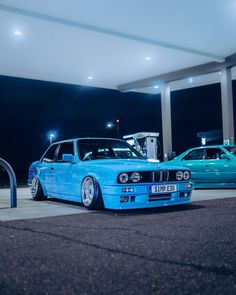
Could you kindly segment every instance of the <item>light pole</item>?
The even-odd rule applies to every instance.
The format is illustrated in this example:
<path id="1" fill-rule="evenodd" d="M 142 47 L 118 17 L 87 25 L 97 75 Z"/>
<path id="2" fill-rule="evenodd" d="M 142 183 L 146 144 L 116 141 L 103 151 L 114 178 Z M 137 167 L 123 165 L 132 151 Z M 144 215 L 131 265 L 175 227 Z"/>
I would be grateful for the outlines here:
<path id="1" fill-rule="evenodd" d="M 51 145 L 55 136 L 56 135 L 52 133 L 49 135 L 50 145 Z"/>
<path id="2" fill-rule="evenodd" d="M 120 138 L 120 133 L 119 126 L 120 120 L 118 119 L 116 120 L 117 134 L 117 138 Z"/>

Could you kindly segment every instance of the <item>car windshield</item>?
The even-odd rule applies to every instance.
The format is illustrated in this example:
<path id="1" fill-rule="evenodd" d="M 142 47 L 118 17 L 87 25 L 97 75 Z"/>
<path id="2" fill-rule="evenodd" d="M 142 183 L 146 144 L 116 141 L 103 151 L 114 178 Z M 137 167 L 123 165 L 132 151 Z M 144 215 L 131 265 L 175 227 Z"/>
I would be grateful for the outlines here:
<path id="1" fill-rule="evenodd" d="M 226 146 L 228 147 L 225 146 L 224 148 L 236 156 L 236 146 Z"/>
<path id="2" fill-rule="evenodd" d="M 144 159 L 142 155 L 139 152 L 129 145 L 124 141 L 113 140 L 99 139 L 81 139 L 83 140 L 78 140 L 78 149 L 81 160 L 86 161 L 86 160 L 107 159 L 138 159 Z"/>

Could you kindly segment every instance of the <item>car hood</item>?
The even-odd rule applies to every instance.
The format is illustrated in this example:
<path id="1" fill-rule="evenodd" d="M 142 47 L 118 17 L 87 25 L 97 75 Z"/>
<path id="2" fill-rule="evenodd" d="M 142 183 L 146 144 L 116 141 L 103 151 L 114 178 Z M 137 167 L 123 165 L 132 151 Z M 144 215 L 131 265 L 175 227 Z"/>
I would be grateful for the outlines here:
<path id="1" fill-rule="evenodd" d="M 145 171 L 156 170 L 160 170 L 164 169 L 165 170 L 169 170 L 182 169 L 182 168 L 178 166 L 168 165 L 164 163 L 152 162 L 146 161 L 148 160 L 136 159 L 107 159 L 105 160 L 94 160 L 83 162 L 84 165 L 92 167 L 110 169 L 116 171 L 123 171 L 127 172 L 132 171 Z"/>

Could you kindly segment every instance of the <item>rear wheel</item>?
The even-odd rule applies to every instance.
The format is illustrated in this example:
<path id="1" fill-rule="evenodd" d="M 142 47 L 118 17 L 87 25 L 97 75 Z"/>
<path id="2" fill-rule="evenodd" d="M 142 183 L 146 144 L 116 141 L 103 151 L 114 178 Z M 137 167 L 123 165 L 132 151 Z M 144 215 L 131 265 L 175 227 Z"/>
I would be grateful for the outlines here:
<path id="1" fill-rule="evenodd" d="M 41 200 L 45 200 L 48 198 L 44 195 L 43 191 L 42 186 L 38 178 L 38 177 L 35 176 L 32 181 L 31 188 L 31 194 L 33 199 L 38 201 Z"/>
<path id="2" fill-rule="evenodd" d="M 82 185 L 81 194 L 82 202 L 85 207 L 90 210 L 93 209 L 100 209 L 104 207 L 103 202 L 101 190 L 98 183 L 93 177 L 88 176 L 84 178 Z"/>

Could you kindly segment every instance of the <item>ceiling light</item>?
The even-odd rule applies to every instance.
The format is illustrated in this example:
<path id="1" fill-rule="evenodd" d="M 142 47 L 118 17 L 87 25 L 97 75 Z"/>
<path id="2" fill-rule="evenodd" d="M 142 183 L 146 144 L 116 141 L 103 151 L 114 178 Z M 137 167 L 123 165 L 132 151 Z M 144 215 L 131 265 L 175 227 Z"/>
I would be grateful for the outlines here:
<path id="1" fill-rule="evenodd" d="M 157 85 L 154 86 L 155 89 L 159 89 L 159 86 Z"/>
<path id="2" fill-rule="evenodd" d="M 88 76 L 88 80 L 92 80 L 93 78 L 93 76 Z"/>
<path id="3" fill-rule="evenodd" d="M 193 82 L 193 78 L 191 77 L 188 79 L 189 83 L 192 83 Z"/>
<path id="4" fill-rule="evenodd" d="M 220 75 L 223 73 L 220 71 L 219 74 Z"/>
<path id="5" fill-rule="evenodd" d="M 152 58 L 148 56 L 146 57 L 145 58 L 146 61 L 150 61 L 151 59 Z"/>
<path id="6" fill-rule="evenodd" d="M 22 36 L 22 32 L 18 30 L 15 30 L 14 33 L 16 36 Z"/>

